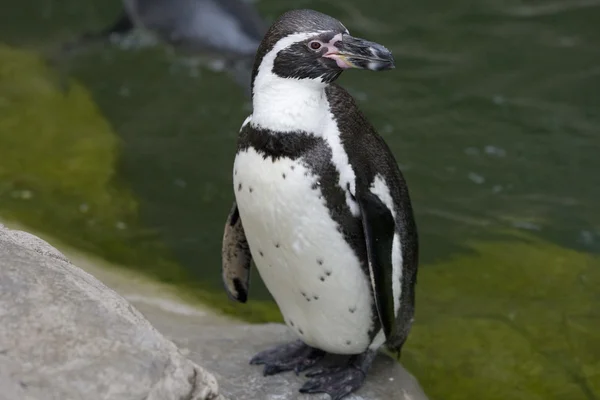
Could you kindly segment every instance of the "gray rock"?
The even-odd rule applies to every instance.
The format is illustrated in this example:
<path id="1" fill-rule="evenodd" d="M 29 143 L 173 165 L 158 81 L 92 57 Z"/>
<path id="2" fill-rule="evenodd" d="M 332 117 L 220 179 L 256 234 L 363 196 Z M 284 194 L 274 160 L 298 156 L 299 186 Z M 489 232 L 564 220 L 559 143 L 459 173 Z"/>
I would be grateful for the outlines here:
<path id="1" fill-rule="evenodd" d="M 219 382 L 220 390 L 223 395 L 231 399 L 266 400 L 327 400 L 331 397 L 324 395 L 301 395 L 298 390 L 306 379 L 303 375 L 297 376 L 292 372 L 266 377 L 262 376 L 262 367 L 249 365 L 250 358 L 260 351 L 283 342 L 294 340 L 285 325 L 277 324 L 253 325 L 232 324 L 228 326 L 207 327 L 202 324 L 198 319 L 176 315 L 168 316 L 162 313 L 149 311 L 146 315 L 153 325 L 171 339 L 181 348 L 189 351 L 188 357 L 194 361 L 207 363 Z M 427 400 L 427 397 L 414 377 L 397 362 L 381 353 L 375 361 L 364 386 L 353 396 L 346 397 L 349 400 Z"/>
<path id="2" fill-rule="evenodd" d="M 12 230 L 7 228 L 2 224 L 0 224 L 0 241 L 6 241 L 11 242 L 20 246 L 34 251 L 42 255 L 53 257 L 65 262 L 69 262 L 69 260 L 59 251 L 45 241 L 30 233 L 18 230 Z"/>
<path id="3" fill-rule="evenodd" d="M 69 263 L 62 254 L 40 239 L 26 233 L 9 230 L 0 225 L 0 400 L 36 399 L 45 400 L 146 399 L 151 400 L 224 399 L 218 392 L 218 386 L 214 376 L 184 356 L 171 341 L 166 339 L 135 309 L 128 302 L 87 273 Z"/>
<path id="4" fill-rule="evenodd" d="M 136 310 L 120 296 L 90 275 L 69 263 L 64 255 L 44 241 L 28 233 L 5 229 L 0 223 L 0 400 L 43 399 L 112 399 L 183 399 L 280 400 L 329 400 L 327 395 L 302 395 L 297 391 L 306 378 L 290 373 L 264 377 L 261 366 L 250 366 L 247 361 L 256 353 L 267 348 L 293 339 L 285 326 L 278 324 L 254 325 L 241 324 L 203 309 L 178 302 L 162 290 L 149 283 L 136 282 L 128 275 L 114 274 L 70 253 L 69 257 L 119 291 L 136 305 Z M 375 362 L 364 387 L 347 400 L 428 400 L 417 382 L 399 363 L 381 354 Z M 210 373 L 197 365 L 209 365 Z"/>

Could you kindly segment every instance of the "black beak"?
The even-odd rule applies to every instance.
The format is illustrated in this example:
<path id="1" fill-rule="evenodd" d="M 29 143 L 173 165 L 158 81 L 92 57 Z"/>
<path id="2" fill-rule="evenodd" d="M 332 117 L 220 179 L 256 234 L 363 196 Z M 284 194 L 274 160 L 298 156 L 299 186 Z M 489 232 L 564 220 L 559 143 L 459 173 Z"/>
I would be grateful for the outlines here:
<path id="1" fill-rule="evenodd" d="M 351 68 L 367 69 L 375 71 L 389 70 L 395 68 L 394 60 L 390 51 L 380 44 L 363 39 L 353 37 L 347 34 L 344 34 L 341 41 L 336 43 L 336 50 L 329 52 L 324 56 L 336 60 L 339 67 L 344 69 Z"/>

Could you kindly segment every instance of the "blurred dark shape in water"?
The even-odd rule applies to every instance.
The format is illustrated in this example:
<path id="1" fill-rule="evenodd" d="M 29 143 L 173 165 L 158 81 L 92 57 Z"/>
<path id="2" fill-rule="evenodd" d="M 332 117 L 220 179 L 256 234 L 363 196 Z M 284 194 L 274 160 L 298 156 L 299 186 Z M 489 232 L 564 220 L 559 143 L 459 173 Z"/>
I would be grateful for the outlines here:
<path id="1" fill-rule="evenodd" d="M 245 0 L 123 0 L 123 12 L 112 25 L 98 32 L 85 33 L 74 41 L 65 45 L 62 50 L 70 52 L 92 44 L 118 41 L 137 30 L 150 34 L 159 41 L 170 45 L 181 55 L 203 56 L 224 61 L 221 69 L 229 73 L 236 82 L 249 91 L 251 69 L 255 53 L 266 30 L 266 23 L 254 7 Z"/>

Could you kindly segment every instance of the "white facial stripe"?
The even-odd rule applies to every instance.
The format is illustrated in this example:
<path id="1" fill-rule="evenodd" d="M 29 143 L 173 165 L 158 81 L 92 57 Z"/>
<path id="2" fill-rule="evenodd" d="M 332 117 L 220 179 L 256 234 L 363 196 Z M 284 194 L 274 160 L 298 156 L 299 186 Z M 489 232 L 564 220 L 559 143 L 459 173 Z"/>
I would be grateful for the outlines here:
<path id="1" fill-rule="evenodd" d="M 334 45 L 338 42 L 342 40 L 342 34 L 337 34 L 328 42 L 321 42 L 323 45 L 327 50 L 327 51 L 324 56 L 324 57 L 328 57 L 329 54 L 333 54 L 338 52 L 340 50 Z"/>
<path id="2" fill-rule="evenodd" d="M 254 90 L 262 86 L 272 73 L 275 59 L 280 51 L 287 48 L 295 43 L 300 42 L 315 36 L 326 31 L 316 31 L 314 32 L 296 33 L 287 36 L 279 40 L 268 53 L 266 53 L 259 67 L 257 75 L 254 82 Z"/>
<path id="3" fill-rule="evenodd" d="M 342 40 L 342 35 L 341 33 L 337 33 L 329 42 L 329 44 L 333 46 L 337 42 Z"/>
<path id="4" fill-rule="evenodd" d="M 250 123 L 254 126 L 280 132 L 304 131 L 310 133 L 321 131 L 323 126 L 324 111 L 327 107 L 324 91 L 325 85 L 320 79 L 303 79 L 281 78 L 272 72 L 276 56 L 282 50 L 294 44 L 308 39 L 324 31 L 314 31 L 316 32 L 292 34 L 279 40 L 272 49 L 263 58 L 254 81 L 253 94 L 253 117 Z"/>

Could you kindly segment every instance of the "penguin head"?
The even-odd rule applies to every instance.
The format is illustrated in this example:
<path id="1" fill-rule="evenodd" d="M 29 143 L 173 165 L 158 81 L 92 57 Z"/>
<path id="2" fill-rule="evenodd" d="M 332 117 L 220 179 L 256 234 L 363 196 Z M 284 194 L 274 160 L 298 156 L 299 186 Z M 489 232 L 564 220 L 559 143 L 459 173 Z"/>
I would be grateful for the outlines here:
<path id="1" fill-rule="evenodd" d="M 252 76 L 253 91 L 257 85 L 268 84 L 269 79 L 289 79 L 305 81 L 312 84 L 327 84 L 336 80 L 343 71 L 350 68 L 366 69 L 377 71 L 395 68 L 391 52 L 382 45 L 351 36 L 347 28 L 336 19 L 313 10 L 292 10 L 281 15 L 270 28 L 263 39 L 257 51 Z"/>

